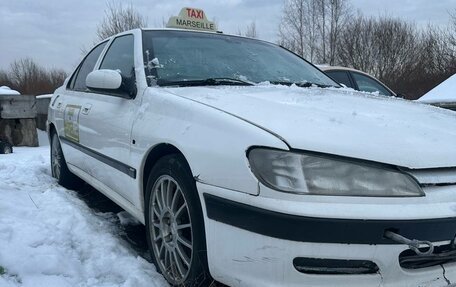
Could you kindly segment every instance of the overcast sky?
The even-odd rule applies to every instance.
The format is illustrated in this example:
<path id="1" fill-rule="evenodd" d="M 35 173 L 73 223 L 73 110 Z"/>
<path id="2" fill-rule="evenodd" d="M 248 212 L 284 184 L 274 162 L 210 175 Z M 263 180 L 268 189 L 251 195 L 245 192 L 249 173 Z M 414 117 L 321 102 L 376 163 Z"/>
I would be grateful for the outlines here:
<path id="1" fill-rule="evenodd" d="M 91 47 L 96 37 L 96 28 L 103 18 L 106 2 L 102 0 L 80 0 L 76 1 L 62 0 L 0 0 L 0 69 L 8 69 L 10 63 L 16 59 L 28 57 L 49 68 L 62 68 L 69 72 L 77 65 L 82 56 L 81 49 Z M 132 0 L 132 5 L 147 18 L 149 27 L 161 26 L 162 21 L 173 15 L 177 15 L 182 7 L 194 7 L 204 9 L 209 19 L 216 19 L 219 29 L 227 33 L 235 33 L 240 29 L 244 29 L 252 20 L 256 22 L 259 38 L 275 42 L 277 38 L 277 28 L 280 21 L 283 0 Z M 354 10 L 367 15 L 388 15 L 414 22 L 423 27 L 428 24 L 445 25 L 449 20 L 448 11 L 456 9 L 456 0 L 351 0 Z"/>

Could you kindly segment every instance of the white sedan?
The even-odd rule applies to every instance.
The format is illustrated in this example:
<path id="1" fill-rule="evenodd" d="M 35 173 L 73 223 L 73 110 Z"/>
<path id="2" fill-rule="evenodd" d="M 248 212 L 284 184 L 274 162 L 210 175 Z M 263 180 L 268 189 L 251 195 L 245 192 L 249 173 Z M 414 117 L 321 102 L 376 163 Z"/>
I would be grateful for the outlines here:
<path id="1" fill-rule="evenodd" d="M 219 33 L 189 31 L 174 29 L 138 29 L 116 35 L 96 45 L 83 60 L 62 87 L 56 90 L 49 107 L 48 130 L 51 141 L 52 175 L 65 187 L 75 186 L 82 179 L 116 202 L 145 225 L 151 255 L 157 268 L 172 286 L 206 286 L 214 279 L 230 286 L 445 286 L 456 281 L 456 148 L 455 115 L 444 110 L 400 99 L 371 95 L 343 88 L 305 60 L 272 43 Z"/>

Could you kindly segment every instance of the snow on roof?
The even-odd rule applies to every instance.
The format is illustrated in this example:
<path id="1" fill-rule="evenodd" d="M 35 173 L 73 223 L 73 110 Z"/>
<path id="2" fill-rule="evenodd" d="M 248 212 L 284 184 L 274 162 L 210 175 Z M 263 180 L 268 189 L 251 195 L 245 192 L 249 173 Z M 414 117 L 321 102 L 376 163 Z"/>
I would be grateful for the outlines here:
<path id="1" fill-rule="evenodd" d="M 0 95 L 19 95 L 21 94 L 17 91 L 13 90 L 7 86 L 1 86 L 0 89 Z"/>
<path id="2" fill-rule="evenodd" d="M 447 103 L 456 102 L 456 74 L 453 75 L 446 80 L 418 99 L 418 101 L 426 103 Z"/>

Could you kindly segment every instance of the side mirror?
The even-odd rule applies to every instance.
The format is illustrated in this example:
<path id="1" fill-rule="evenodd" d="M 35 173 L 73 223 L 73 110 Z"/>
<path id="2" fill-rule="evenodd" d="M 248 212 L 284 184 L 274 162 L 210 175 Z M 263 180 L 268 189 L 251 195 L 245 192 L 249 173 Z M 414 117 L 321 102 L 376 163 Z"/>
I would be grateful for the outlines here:
<path id="1" fill-rule="evenodd" d="M 121 87 L 122 83 L 122 76 L 118 71 L 105 69 L 97 70 L 90 72 L 86 79 L 86 86 L 89 88 L 101 90 L 117 90 Z"/>

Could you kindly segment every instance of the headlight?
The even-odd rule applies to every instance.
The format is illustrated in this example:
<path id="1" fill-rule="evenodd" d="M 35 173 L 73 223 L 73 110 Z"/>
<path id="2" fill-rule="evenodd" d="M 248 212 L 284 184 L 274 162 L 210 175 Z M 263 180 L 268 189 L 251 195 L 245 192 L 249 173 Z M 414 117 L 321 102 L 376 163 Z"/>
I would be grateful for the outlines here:
<path id="1" fill-rule="evenodd" d="M 265 185 L 276 190 L 293 193 L 302 194 L 341 196 L 399 197 L 424 196 L 424 193 L 414 178 L 393 168 L 379 164 L 364 163 L 342 158 L 333 158 L 322 156 L 318 154 L 310 154 L 290 152 L 261 148 L 255 148 L 250 151 L 248 156 L 251 168 L 256 177 Z"/>

